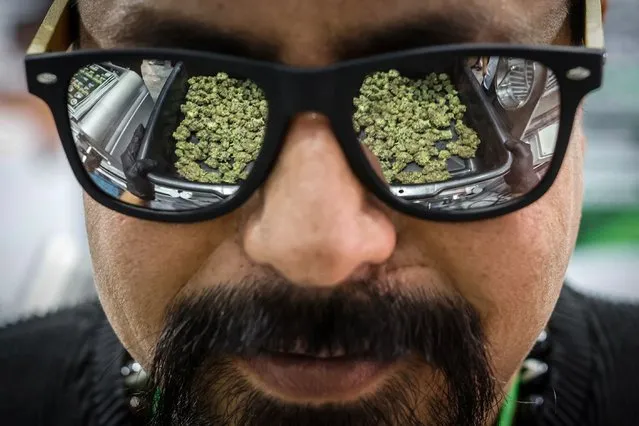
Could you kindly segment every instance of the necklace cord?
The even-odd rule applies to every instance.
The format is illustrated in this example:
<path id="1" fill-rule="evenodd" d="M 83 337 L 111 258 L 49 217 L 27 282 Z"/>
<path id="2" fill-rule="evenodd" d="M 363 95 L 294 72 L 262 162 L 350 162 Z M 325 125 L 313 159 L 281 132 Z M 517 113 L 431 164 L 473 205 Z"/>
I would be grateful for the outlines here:
<path id="1" fill-rule="evenodd" d="M 513 426 L 515 417 L 520 384 L 521 380 L 520 373 L 518 373 L 515 378 L 510 390 L 506 398 L 505 403 L 500 412 L 498 426 Z"/>

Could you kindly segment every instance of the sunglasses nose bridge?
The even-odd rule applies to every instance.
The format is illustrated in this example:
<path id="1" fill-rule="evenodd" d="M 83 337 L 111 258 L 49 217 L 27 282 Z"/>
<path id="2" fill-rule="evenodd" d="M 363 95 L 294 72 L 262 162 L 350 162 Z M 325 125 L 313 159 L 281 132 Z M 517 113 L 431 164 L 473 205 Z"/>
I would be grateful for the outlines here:
<path id="1" fill-rule="evenodd" d="M 300 113 L 309 112 L 319 113 L 329 115 L 335 104 L 336 84 L 334 74 L 327 71 L 309 71 L 303 70 L 297 71 L 291 75 L 285 76 L 282 80 L 282 93 L 286 94 L 285 98 L 288 104 L 288 113 L 292 116 Z"/>

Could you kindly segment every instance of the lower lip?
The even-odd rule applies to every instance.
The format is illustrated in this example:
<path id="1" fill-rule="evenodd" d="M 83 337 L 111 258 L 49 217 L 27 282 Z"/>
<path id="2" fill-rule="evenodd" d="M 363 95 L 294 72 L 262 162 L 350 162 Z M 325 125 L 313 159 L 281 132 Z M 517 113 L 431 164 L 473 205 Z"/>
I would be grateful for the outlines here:
<path id="1" fill-rule="evenodd" d="M 382 377 L 392 364 L 374 361 L 366 358 L 342 357 L 328 359 L 286 354 L 267 354 L 242 360 L 242 364 L 248 369 L 251 374 L 268 392 L 292 401 L 308 402 L 313 400 L 336 401 L 360 397 L 381 381 Z"/>

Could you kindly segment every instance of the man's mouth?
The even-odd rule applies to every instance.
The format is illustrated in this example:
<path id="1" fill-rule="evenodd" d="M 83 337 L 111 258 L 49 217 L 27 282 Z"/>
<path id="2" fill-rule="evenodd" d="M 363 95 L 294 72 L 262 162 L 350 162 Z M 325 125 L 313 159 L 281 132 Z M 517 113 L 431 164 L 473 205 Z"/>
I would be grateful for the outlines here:
<path id="1" fill-rule="evenodd" d="M 364 357 L 371 356 L 371 345 L 369 341 L 360 341 L 356 346 L 352 345 L 347 348 L 339 345 L 334 345 L 330 347 L 326 346 L 315 349 L 311 349 L 307 343 L 300 339 L 291 345 L 269 346 L 263 348 L 261 352 L 276 355 L 297 355 L 316 358 L 327 358 L 356 357 Z"/>
<path id="2" fill-rule="evenodd" d="M 354 353 L 343 348 L 323 349 L 310 354 L 298 345 L 290 350 L 266 350 L 255 356 L 241 359 L 240 366 L 260 389 L 267 393 L 291 403 L 320 403 L 341 402 L 357 399 L 364 395 L 375 391 L 396 361 L 378 361 L 370 351 L 365 350 Z"/>

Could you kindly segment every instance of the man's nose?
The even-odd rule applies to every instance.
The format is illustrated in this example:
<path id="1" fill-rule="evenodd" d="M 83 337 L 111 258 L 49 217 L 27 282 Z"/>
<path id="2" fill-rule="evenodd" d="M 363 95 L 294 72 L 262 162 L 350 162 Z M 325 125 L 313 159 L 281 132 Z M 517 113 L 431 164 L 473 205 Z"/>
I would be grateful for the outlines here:
<path id="1" fill-rule="evenodd" d="M 392 255 L 396 241 L 395 228 L 389 217 L 354 176 L 326 118 L 318 114 L 308 113 L 296 117 L 290 127 L 280 156 L 269 178 L 261 190 L 260 205 L 249 219 L 244 235 L 244 249 L 253 262 L 272 267 L 289 280 L 300 285 L 317 286 L 333 286 L 350 279 L 354 279 L 372 265 L 383 263 Z"/>

